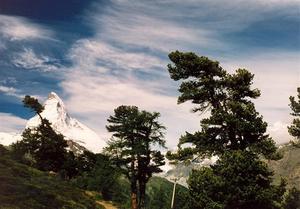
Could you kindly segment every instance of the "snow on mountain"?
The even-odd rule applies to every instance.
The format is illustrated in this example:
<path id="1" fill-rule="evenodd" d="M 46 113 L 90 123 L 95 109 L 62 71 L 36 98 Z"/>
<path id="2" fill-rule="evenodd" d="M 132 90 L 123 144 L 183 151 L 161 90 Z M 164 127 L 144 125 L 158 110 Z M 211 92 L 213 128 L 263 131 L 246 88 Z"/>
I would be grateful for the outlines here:
<path id="1" fill-rule="evenodd" d="M 93 152 L 97 153 L 101 152 L 102 148 L 106 146 L 106 142 L 102 139 L 92 130 L 74 118 L 69 115 L 65 106 L 63 102 L 55 92 L 51 92 L 48 97 L 44 104 L 44 109 L 41 115 L 44 118 L 48 119 L 51 123 L 53 129 L 59 133 L 65 136 L 65 140 L 71 140 L 80 146 L 84 147 Z M 37 114 L 27 122 L 26 128 L 32 128 L 37 127 L 40 123 L 40 119 Z"/>

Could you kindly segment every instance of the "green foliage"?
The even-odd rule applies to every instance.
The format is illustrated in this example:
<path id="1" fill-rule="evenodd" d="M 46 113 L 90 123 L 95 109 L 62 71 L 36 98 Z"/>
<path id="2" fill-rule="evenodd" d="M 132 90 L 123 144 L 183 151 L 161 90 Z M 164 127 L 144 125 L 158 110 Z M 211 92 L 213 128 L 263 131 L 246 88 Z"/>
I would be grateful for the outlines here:
<path id="1" fill-rule="evenodd" d="M 285 191 L 285 183 L 283 182 L 278 186 L 272 185 L 272 177 L 273 173 L 269 171 L 267 164 L 261 162 L 255 154 L 247 151 L 235 151 L 232 153 L 226 153 L 218 160 L 216 164 L 210 167 L 204 167 L 199 170 L 193 170 L 188 181 L 191 197 L 190 207 L 196 209 L 207 209 L 217 208 L 228 209 L 247 209 L 254 208 L 267 209 L 280 208 L 282 197 Z"/>
<path id="2" fill-rule="evenodd" d="M 297 94 L 297 99 L 294 99 L 296 98 L 292 96 L 288 99 L 290 99 L 290 103 L 289 105 L 292 111 L 291 115 L 295 117 L 294 118 L 291 126 L 288 127 L 288 130 L 290 134 L 291 135 L 295 137 L 296 137 L 296 139 L 300 140 L 300 87 L 297 88 L 298 96 Z"/>
<path id="3" fill-rule="evenodd" d="M 262 154 L 267 158 L 273 158 L 276 151 L 275 143 L 266 133 L 267 124 L 255 109 L 255 107 L 251 99 L 257 98 L 260 94 L 259 89 L 250 89 L 254 75 L 245 69 L 239 69 L 233 74 L 229 74 L 220 66 L 218 62 L 209 60 L 207 57 L 199 57 L 193 53 L 184 53 L 176 51 L 171 53 L 169 57 L 174 64 L 169 64 L 168 69 L 171 77 L 175 80 L 183 80 L 178 91 L 182 94 L 178 97 L 178 103 L 190 101 L 198 106 L 193 109 L 195 112 L 199 111 L 203 112 L 209 109 L 211 116 L 201 120 L 201 131 L 193 133 L 187 133 L 180 138 L 179 148 L 183 144 L 190 143 L 194 144 L 195 148 L 187 150 L 179 149 L 178 155 L 183 154 L 184 159 L 188 158 L 188 153 L 192 159 L 194 153 L 203 156 L 220 155 L 229 150 L 244 150 L 249 148 L 255 153 Z"/>
<path id="4" fill-rule="evenodd" d="M 197 112 L 210 112 L 210 116 L 201 120 L 201 130 L 194 133 L 187 133 L 180 138 L 178 153 L 166 153 L 170 160 L 177 160 L 184 161 L 193 159 L 196 155 L 203 158 L 218 155 L 219 159 L 216 165 L 197 171 L 193 171 L 188 182 L 190 191 L 191 203 L 191 208 L 222 208 L 226 209 L 255 208 L 280 208 L 281 201 L 285 186 L 284 181 L 278 186 L 273 186 L 271 179 L 272 174 L 266 165 L 261 162 L 259 156 L 263 156 L 267 159 L 278 159 L 282 156 L 278 154 L 274 141 L 266 133 L 267 123 L 263 121 L 263 117 L 258 113 L 252 100 L 260 96 L 260 90 L 251 88 L 255 76 L 245 69 L 239 69 L 233 74 L 226 72 L 216 61 L 212 61 L 205 57 L 200 57 L 193 53 L 184 53 L 176 51 L 169 54 L 169 58 L 174 63 L 168 65 L 168 70 L 172 79 L 176 80 L 182 80 L 179 90 L 181 94 L 178 99 L 178 103 L 189 101 L 197 105 L 192 111 Z M 194 145 L 186 147 L 182 149 L 183 144 Z"/>
<path id="5" fill-rule="evenodd" d="M 43 118 L 43 122 L 37 128 L 33 129 L 26 129 L 22 134 L 23 140 L 19 141 L 12 145 L 13 152 L 15 153 L 15 157 L 24 161 L 27 155 L 27 162 L 30 155 L 30 164 L 41 170 L 58 172 L 62 167 L 66 158 L 67 150 L 66 152 L 67 143 L 62 135 L 57 133 L 52 129 L 48 120 L 44 119 Z"/>
<path id="6" fill-rule="evenodd" d="M 75 155 L 73 152 L 69 151 L 66 156 L 66 158 L 60 171 L 61 176 L 65 179 L 71 179 L 76 176 L 81 175 L 85 172 L 89 172 L 95 168 L 98 159 L 96 158 L 101 154 L 95 154 L 89 151 L 84 151 L 83 153 Z"/>
<path id="7" fill-rule="evenodd" d="M 83 189 L 97 191 L 101 193 L 103 198 L 106 200 L 113 200 L 113 196 L 117 196 L 116 193 L 118 193 L 118 189 L 122 186 L 118 184 L 118 178 L 120 177 L 120 173 L 117 169 L 113 167 L 107 156 L 100 154 L 95 154 L 95 161 L 91 168 L 87 168 L 81 169 L 80 174 L 79 176 L 72 180 L 73 183 Z"/>
<path id="8" fill-rule="evenodd" d="M 69 184 L 69 181 L 62 181 L 60 177 L 54 174 L 50 175 L 44 172 L 35 169 L 23 164 L 18 163 L 11 158 L 11 153 L 0 144 L 0 208 L 30 208 L 35 209 L 46 208 L 97 208 L 94 204 L 94 200 L 89 197 L 84 191 L 77 188 L 99 191 L 102 192 L 101 196 L 96 198 L 112 200 L 121 209 L 127 209 L 131 208 L 130 203 L 130 182 L 120 174 L 111 164 L 107 156 L 100 154 L 95 154 L 89 153 L 80 157 L 75 155 L 75 159 L 82 158 L 89 164 L 81 174 L 70 180 L 72 184 Z M 145 208 L 150 209 L 155 209 L 170 208 L 173 184 L 165 179 L 157 177 L 152 177 L 147 184 Z M 174 209 L 189 209 L 186 205 L 188 196 L 188 191 L 184 186 L 177 185 L 177 189 Z M 92 161 L 96 158 L 96 162 Z"/>
<path id="9" fill-rule="evenodd" d="M 95 201 L 86 195 L 84 191 L 74 187 L 56 176 L 52 176 L 46 173 L 17 162 L 11 157 L 9 152 L 1 146 L 0 147 L 0 208 L 6 208 L 23 209 L 27 208 L 34 209 L 47 209 L 60 208 L 69 209 L 73 208 L 84 209 L 99 209 L 103 208 L 95 205 Z"/>
<path id="10" fill-rule="evenodd" d="M 139 208 L 143 208 L 144 206 L 146 184 L 154 173 L 158 173 L 162 171 L 159 167 L 164 164 L 164 157 L 161 152 L 153 149 L 154 146 L 164 146 L 165 142 L 163 138 L 164 134 L 162 130 L 166 129 L 157 120 L 160 114 L 156 112 L 152 113 L 145 111 L 140 111 L 136 106 L 120 106 L 114 110 L 114 115 L 108 118 L 109 125 L 106 126 L 107 130 L 113 133 L 113 138 L 109 141 L 109 145 L 106 149 L 106 152 L 117 166 L 126 176 L 131 181 L 132 207 L 135 208 L 137 203 L 136 197 L 139 193 Z M 136 188 L 138 184 L 140 188 Z"/>
<path id="11" fill-rule="evenodd" d="M 24 106 L 31 109 L 37 114 L 40 116 L 40 114 L 44 109 L 44 107 L 37 101 L 39 100 L 28 95 L 26 95 L 23 100 L 23 102 Z"/>
<path id="12" fill-rule="evenodd" d="M 59 171 L 63 165 L 66 159 L 67 151 L 66 152 L 67 143 L 64 139 L 63 135 L 56 133 L 52 128 L 50 122 L 46 119 L 42 118 L 40 114 L 43 109 L 42 105 L 38 101 L 38 100 L 27 95 L 23 100 L 24 106 L 30 108 L 36 112 L 40 117 L 41 123 L 37 128 L 32 129 L 26 128 L 22 134 L 22 140 L 12 145 L 14 156 L 18 159 L 29 162 L 34 166 L 39 169 L 47 171 Z"/>

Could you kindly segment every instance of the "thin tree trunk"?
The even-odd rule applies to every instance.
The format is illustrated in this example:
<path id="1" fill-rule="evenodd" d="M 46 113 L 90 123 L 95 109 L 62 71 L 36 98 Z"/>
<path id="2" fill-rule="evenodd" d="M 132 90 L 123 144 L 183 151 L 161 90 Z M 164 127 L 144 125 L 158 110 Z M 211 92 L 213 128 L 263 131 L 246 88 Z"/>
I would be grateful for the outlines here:
<path id="1" fill-rule="evenodd" d="M 145 194 L 146 186 L 145 182 L 139 182 L 139 209 L 145 209 L 145 199 L 146 195 Z"/>
<path id="2" fill-rule="evenodd" d="M 132 209 L 136 209 L 138 208 L 137 193 L 137 181 L 135 176 L 133 175 L 131 178 L 131 205 Z"/>
<path id="3" fill-rule="evenodd" d="M 131 191 L 131 208 L 134 209 L 138 209 L 137 198 L 137 192 L 135 191 Z"/>
<path id="4" fill-rule="evenodd" d="M 131 163 L 131 170 L 132 174 L 131 179 L 131 205 L 132 209 L 138 209 L 137 192 L 137 183 L 135 164 L 134 156 L 132 156 Z"/>

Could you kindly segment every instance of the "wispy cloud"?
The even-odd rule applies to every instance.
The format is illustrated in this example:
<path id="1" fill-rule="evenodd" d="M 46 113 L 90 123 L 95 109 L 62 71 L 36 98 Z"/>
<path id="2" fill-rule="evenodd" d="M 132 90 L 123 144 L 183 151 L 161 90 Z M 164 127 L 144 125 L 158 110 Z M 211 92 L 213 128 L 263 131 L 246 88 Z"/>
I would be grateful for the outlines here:
<path id="1" fill-rule="evenodd" d="M 12 61 L 15 66 L 21 68 L 25 69 L 36 70 L 44 72 L 52 72 L 58 70 L 60 65 L 59 65 L 58 61 L 54 59 L 44 55 L 37 55 L 33 50 L 29 48 L 25 48 L 23 52 L 19 52 L 14 58 Z"/>
<path id="2" fill-rule="evenodd" d="M 20 17 L 10 16 L 4 15 L 0 15 L 0 34 L 8 38 L 13 41 L 15 40 L 46 39 L 50 39 L 53 34 L 53 32 L 46 28 L 42 26 L 32 22 L 24 18 Z"/>
<path id="3" fill-rule="evenodd" d="M 83 42 L 79 40 L 80 45 L 75 45 L 70 52 L 70 56 L 73 60 L 73 64 L 72 68 L 66 71 L 65 79 L 61 84 L 67 99 L 66 101 L 70 111 L 94 129 L 103 137 L 109 139 L 109 134 L 105 131 L 106 120 L 116 107 L 123 104 L 128 105 L 136 105 L 143 109 L 161 112 L 162 116 L 161 120 L 168 127 L 167 134 L 167 143 L 170 148 L 174 148 L 178 142 L 178 138 L 186 131 L 194 131 L 200 128 L 199 123 L 200 119 L 199 115 L 190 113 L 192 105 L 188 104 L 182 105 L 177 105 L 177 96 L 169 96 L 171 83 L 169 78 L 162 75 L 167 75 L 167 71 L 161 65 L 161 72 L 162 76 L 158 80 L 143 82 L 139 78 L 132 75 L 131 71 L 126 72 L 125 68 L 134 69 L 135 64 L 125 64 L 132 59 L 124 60 L 115 58 L 127 53 L 101 42 L 84 40 Z M 277 124 L 278 120 L 283 120 L 280 124 L 285 123 L 289 123 L 288 96 L 293 93 L 295 87 L 299 82 L 299 77 L 295 76 L 298 72 L 296 66 L 298 66 L 297 55 L 292 53 L 281 54 L 260 54 L 249 59 L 232 60 L 223 60 L 222 66 L 231 71 L 240 67 L 245 67 L 250 69 L 256 75 L 254 86 L 259 88 L 263 91 L 262 98 L 256 101 L 258 109 L 270 124 L 269 128 L 269 132 L 278 143 L 288 142 L 290 138 L 287 133 L 286 126 Z M 139 68 L 153 67 L 146 62 L 142 62 L 143 57 L 137 56 L 135 62 L 139 63 Z M 119 74 L 112 74 L 113 68 L 108 65 L 104 68 L 105 61 L 118 66 Z M 289 57 L 283 61 L 279 59 L 281 57 Z M 99 65 L 97 61 L 102 60 L 103 63 Z M 269 83 L 276 83 L 275 87 Z M 175 87 L 171 91 L 175 92 L 176 88 Z M 105 55 L 108 50 L 109 55 Z M 279 92 L 280 97 L 276 96 Z"/>
<path id="4" fill-rule="evenodd" d="M 13 96 L 18 98 L 22 98 L 25 96 L 21 94 L 20 91 L 13 87 L 11 87 L 0 85 L 0 93 L 2 93 L 6 95 Z"/>
<path id="5" fill-rule="evenodd" d="M 129 77 L 118 78 L 118 76 L 101 74 L 97 75 L 90 71 L 73 71 L 67 75 L 65 81 L 61 84 L 67 97 L 66 103 L 70 111 L 99 133 L 100 136 L 109 139 L 109 135 L 105 129 L 106 119 L 113 113 L 113 109 L 121 105 L 135 105 L 143 109 L 150 111 L 157 111 L 162 114 L 161 121 L 168 127 L 167 136 L 168 146 L 173 148 L 177 145 L 177 140 L 180 134 L 187 130 L 196 130 L 198 118 L 197 116 L 190 113 L 191 106 L 189 105 L 178 106 L 176 103 L 177 98 L 175 97 L 167 96 L 155 93 L 155 89 L 147 88 L 139 81 Z M 179 121 L 175 123 L 174 121 Z"/>
<path id="6" fill-rule="evenodd" d="M 257 54 L 256 56 L 246 57 L 241 57 L 237 60 L 232 59 L 223 61 L 223 66 L 231 71 L 241 68 L 246 68 L 255 74 L 253 85 L 261 90 L 261 97 L 255 101 L 258 110 L 270 124 L 272 124 L 280 120 L 284 123 L 290 123 L 289 106 L 289 96 L 294 95 L 297 87 L 300 83 L 300 61 L 299 63 L 300 55 L 296 52 L 285 52 L 270 52 Z"/>
<path id="7" fill-rule="evenodd" d="M 279 143 L 289 140 L 285 126 L 277 125 L 277 121 L 289 122 L 287 99 L 294 89 L 298 85 L 297 72 L 293 67 L 299 65 L 297 53 L 277 53 L 266 50 L 261 54 L 249 55 L 248 51 L 232 55 L 231 50 L 237 47 L 224 41 L 224 37 L 229 33 L 243 30 L 251 25 L 264 19 L 269 14 L 275 12 L 283 14 L 299 2 L 291 0 L 282 8 L 282 3 L 274 0 L 270 3 L 263 1 L 248 2 L 236 0 L 229 2 L 219 1 L 215 2 L 207 1 L 161 1 L 157 2 L 143 1 L 136 1 L 134 5 L 125 0 L 113 0 L 111 7 L 100 14 L 89 13 L 87 19 L 95 30 L 95 34 L 92 38 L 79 40 L 72 46 L 68 56 L 74 65 L 67 70 L 61 86 L 66 96 L 66 102 L 71 112 L 81 119 L 104 137 L 109 138 L 109 134 L 105 131 L 106 118 L 113 113 L 113 109 L 120 105 L 136 105 L 143 109 L 161 112 L 162 116 L 161 120 L 168 127 L 167 134 L 167 143 L 170 148 L 175 147 L 181 134 L 187 131 L 194 131 L 200 128 L 200 115 L 190 113 L 191 104 L 177 105 L 176 84 L 170 80 L 166 69 L 167 57 L 168 52 L 176 49 L 180 50 L 201 52 L 201 55 L 214 54 L 214 58 L 221 61 L 221 65 L 230 70 L 240 67 L 249 68 L 256 76 L 254 85 L 262 90 L 263 95 L 256 103 L 260 112 L 270 124 L 269 133 L 275 134 L 274 139 Z M 136 72 L 145 72 L 150 74 L 140 76 L 136 75 Z M 156 74 L 156 79 L 149 79 L 149 75 Z M 280 99 L 276 96 L 276 92 L 281 92 Z M 292 9 L 291 14 L 298 11 Z M 283 61 L 281 56 L 286 57 Z"/>
<path id="8" fill-rule="evenodd" d="M 214 34 L 207 30 L 198 28 L 194 28 L 178 24 L 164 20 L 160 20 L 154 17 L 145 16 L 141 14 L 112 12 L 111 14 L 98 19 L 101 23 L 104 33 L 108 34 L 108 38 L 112 41 L 118 41 L 124 44 L 128 44 L 134 46 L 138 46 L 153 50 L 159 50 L 163 52 L 166 52 L 177 49 L 185 50 L 197 43 L 198 46 L 207 47 L 211 46 L 224 45 L 216 39 Z"/>
<path id="9" fill-rule="evenodd" d="M 199 129 L 200 115 L 190 113 L 191 104 L 176 105 L 178 83 L 171 81 L 166 69 L 167 55 L 170 51 L 175 50 L 193 51 L 220 61 L 222 66 L 226 69 L 232 70 L 244 66 L 256 74 L 254 85 L 262 90 L 262 97 L 256 102 L 258 110 L 270 124 L 269 131 L 279 143 L 286 137 L 286 129 L 283 124 L 289 124 L 288 96 L 293 94 L 299 82 L 299 55 L 295 52 L 275 51 L 272 44 L 268 49 L 258 45 L 254 46 L 257 40 L 253 38 L 253 46 L 243 42 L 254 36 L 257 31 L 253 31 L 249 36 L 243 37 L 240 33 L 262 22 L 272 19 L 270 27 L 274 27 L 280 30 L 279 23 L 273 20 L 279 17 L 283 19 L 299 19 L 299 0 L 259 0 L 247 1 L 241 0 L 225 1 L 189 0 L 185 1 L 175 0 L 147 1 L 111 0 L 104 10 L 99 2 L 99 12 L 93 3 L 93 10 L 87 10 L 84 21 L 94 31 L 85 37 L 73 42 L 76 33 L 69 43 L 73 43 L 65 57 L 72 65 L 64 66 L 37 47 L 29 45 L 21 46 L 22 51 L 14 51 L 13 62 L 14 67 L 18 69 L 40 70 L 41 74 L 55 71 L 59 78 L 58 85 L 62 88 L 63 98 L 66 102 L 70 112 L 99 133 L 104 138 L 108 139 L 109 135 L 105 129 L 107 117 L 113 113 L 113 109 L 122 104 L 136 105 L 143 109 L 161 112 L 162 116 L 161 120 L 167 127 L 167 143 L 170 148 L 175 147 L 181 134 Z M 55 34 L 49 28 L 20 17 L 16 17 L 0 15 L 0 36 L 12 41 L 44 39 L 51 39 Z M 14 83 L 0 83 L 0 92 L 14 96 L 20 96 L 22 92 L 16 89 Z M 9 46 L 3 42 L 3 48 L 0 41 L 0 50 Z M 61 51 L 60 45 L 52 51 Z M 68 46 L 64 46 L 63 54 Z M 74 31 L 82 30 L 75 27 Z"/>
<path id="10" fill-rule="evenodd" d="M 92 21 L 91 24 L 98 33 L 98 37 L 107 40 L 132 46 L 137 46 L 156 51 L 158 50 L 165 53 L 176 49 L 180 50 L 209 51 L 221 53 L 236 48 L 233 41 L 228 42 L 229 34 L 240 32 L 262 21 L 265 21 L 275 16 L 279 16 L 283 19 L 293 18 L 299 16 L 299 10 L 300 6 L 299 1 L 293 0 L 281 2 L 276 0 L 270 1 L 257 0 L 251 1 L 238 0 L 228 1 L 220 0 L 216 1 L 196 0 L 180 1 L 135 1 L 121 0 L 113 0 L 111 6 L 98 16 L 94 11 L 88 16 L 87 21 Z"/>
<path id="11" fill-rule="evenodd" d="M 20 89 L 18 89 L 14 87 L 9 86 L 1 85 L 1 81 L 0 84 L 0 95 L 1 93 L 8 96 L 11 96 L 15 97 L 19 100 L 24 98 L 26 94 L 24 94 L 24 92 Z M 27 92 L 27 94 L 29 94 L 34 97 L 39 99 L 40 100 L 44 100 L 45 98 L 45 96 L 43 95 L 37 95 L 31 94 Z"/>
<path id="12" fill-rule="evenodd" d="M 118 48 L 100 40 L 94 39 L 85 39 L 81 40 L 78 40 L 73 46 L 70 51 L 69 57 L 75 64 L 84 70 L 89 70 L 93 69 L 100 72 L 105 72 L 107 69 L 104 68 L 117 69 L 133 70 L 137 69 L 142 71 L 156 68 L 162 66 L 163 64 L 162 60 L 158 58 L 142 52 L 130 52 L 126 50 Z"/>
<path id="13" fill-rule="evenodd" d="M 157 111 L 161 113 L 161 121 L 168 127 L 167 134 L 167 146 L 174 148 L 177 144 L 178 137 L 186 130 L 195 131 L 199 120 L 197 116 L 190 113 L 191 105 L 188 104 L 177 106 L 177 96 L 170 96 L 169 90 L 172 85 L 165 69 L 166 61 L 158 56 L 148 54 L 142 51 L 132 51 L 127 48 L 122 48 L 114 46 L 100 39 L 95 38 L 93 39 L 85 39 L 77 41 L 70 50 L 68 57 L 73 63 L 71 67 L 65 70 L 64 81 L 60 84 L 66 96 L 66 103 L 71 113 L 82 120 L 88 125 L 98 132 L 100 136 L 106 140 L 110 138 L 110 134 L 105 130 L 106 120 L 113 112 L 115 108 L 121 105 L 135 105 L 143 109 L 150 111 Z M 150 75 L 156 75 L 154 79 L 149 78 L 136 76 L 136 72 L 144 72 Z M 174 121 L 180 121 L 175 124 Z"/>
<path id="14" fill-rule="evenodd" d="M 22 131 L 25 127 L 26 123 L 26 120 L 8 113 L 0 113 L 0 132 L 11 132 L 18 133 Z"/>

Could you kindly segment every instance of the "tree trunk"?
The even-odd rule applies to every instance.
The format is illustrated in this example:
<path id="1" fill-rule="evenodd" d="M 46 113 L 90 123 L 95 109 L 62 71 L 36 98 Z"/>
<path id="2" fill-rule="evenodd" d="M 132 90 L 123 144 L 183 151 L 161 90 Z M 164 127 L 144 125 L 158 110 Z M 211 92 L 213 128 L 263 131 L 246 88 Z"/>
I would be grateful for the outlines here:
<path id="1" fill-rule="evenodd" d="M 137 192 L 135 191 L 131 191 L 131 208 L 134 209 L 138 209 L 137 200 Z"/>
<path id="2" fill-rule="evenodd" d="M 131 205 L 132 209 L 136 209 L 138 208 L 137 193 L 137 181 L 135 176 L 133 175 L 131 178 Z"/>
<path id="3" fill-rule="evenodd" d="M 138 209 L 137 192 L 137 181 L 135 165 L 135 161 L 133 156 L 132 155 L 131 164 L 131 170 L 132 174 L 131 179 L 131 208 L 134 209 Z"/>
<path id="4" fill-rule="evenodd" d="M 146 186 L 145 182 L 139 182 L 139 209 L 145 209 L 145 199 L 146 195 L 145 194 Z"/>

